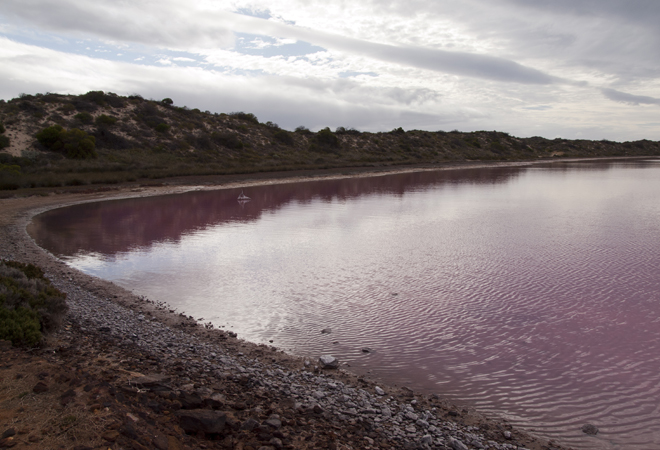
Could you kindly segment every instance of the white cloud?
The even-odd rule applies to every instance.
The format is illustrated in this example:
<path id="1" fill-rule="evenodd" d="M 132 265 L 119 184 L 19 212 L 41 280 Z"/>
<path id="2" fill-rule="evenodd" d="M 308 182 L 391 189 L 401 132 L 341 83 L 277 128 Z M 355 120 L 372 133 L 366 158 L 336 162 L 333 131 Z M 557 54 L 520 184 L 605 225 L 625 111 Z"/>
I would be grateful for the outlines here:
<path id="1" fill-rule="evenodd" d="M 1 41 L 0 91 L 5 99 L 22 92 L 49 91 L 83 92 L 86 88 L 173 98 L 172 89 L 180 95 L 176 103 L 216 111 L 246 110 L 283 125 L 332 126 L 341 125 L 383 131 L 400 125 L 409 128 L 499 129 L 519 135 L 539 134 L 617 139 L 660 138 L 660 131 L 644 124 L 656 123 L 660 94 L 660 27 L 660 3 L 655 1 L 537 0 L 464 0 L 460 2 L 415 0 L 365 0 L 358 2 L 303 0 L 204 0 L 185 2 L 177 0 L 136 0 L 120 4 L 110 0 L 4 0 L 0 6 L 0 34 L 14 39 Z M 119 53 L 140 64 L 103 60 Z M 86 45 L 95 58 L 79 56 Z"/>

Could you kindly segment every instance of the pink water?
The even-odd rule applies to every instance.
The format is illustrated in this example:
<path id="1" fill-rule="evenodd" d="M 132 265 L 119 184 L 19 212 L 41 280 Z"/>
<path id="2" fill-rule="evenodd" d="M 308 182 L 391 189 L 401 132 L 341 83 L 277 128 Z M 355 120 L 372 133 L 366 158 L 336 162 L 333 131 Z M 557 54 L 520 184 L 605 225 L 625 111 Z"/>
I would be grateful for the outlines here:
<path id="1" fill-rule="evenodd" d="M 240 337 L 257 342 L 273 341 L 276 346 L 304 356 L 331 353 L 358 370 L 366 370 L 389 382 L 443 395 L 510 419 L 513 423 L 576 448 L 660 449 L 660 160 L 607 163 L 560 163 L 537 166 L 426 172 L 377 177 L 275 185 L 244 189 L 253 200 L 241 206 L 236 200 L 240 189 L 81 205 L 52 211 L 35 218 L 31 231 L 37 242 L 82 271 L 113 281 L 151 299 L 165 301 L 181 311 L 236 331 Z M 594 423 L 601 431 L 595 438 L 579 431 L 584 423 Z"/>

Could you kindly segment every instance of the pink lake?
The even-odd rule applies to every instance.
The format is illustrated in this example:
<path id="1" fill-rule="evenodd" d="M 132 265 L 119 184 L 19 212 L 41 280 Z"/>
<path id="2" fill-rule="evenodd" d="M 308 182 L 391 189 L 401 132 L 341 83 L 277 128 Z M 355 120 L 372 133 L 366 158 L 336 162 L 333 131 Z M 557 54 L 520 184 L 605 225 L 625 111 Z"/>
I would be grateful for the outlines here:
<path id="1" fill-rule="evenodd" d="M 193 316 L 237 332 L 240 337 L 256 342 L 269 342 L 292 353 L 313 356 L 330 353 L 355 369 L 392 383 L 442 395 L 508 420 L 537 434 L 582 449 L 660 449 L 660 159 L 607 162 L 569 162 L 517 167 L 432 171 L 373 177 L 271 185 L 243 189 L 252 201 L 242 204 L 236 200 L 241 190 L 202 191 L 161 197 L 92 203 L 54 210 L 35 217 L 30 231 L 36 242 L 77 269 L 113 282 Z M 579 428 L 589 422 L 601 429 L 597 436 L 586 436 Z"/>

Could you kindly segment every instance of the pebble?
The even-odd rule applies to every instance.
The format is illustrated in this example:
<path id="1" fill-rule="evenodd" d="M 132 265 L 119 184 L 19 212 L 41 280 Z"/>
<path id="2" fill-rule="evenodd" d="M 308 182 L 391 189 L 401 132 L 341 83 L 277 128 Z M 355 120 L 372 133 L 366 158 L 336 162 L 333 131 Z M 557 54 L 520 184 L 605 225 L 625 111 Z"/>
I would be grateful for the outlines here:
<path id="1" fill-rule="evenodd" d="M 312 364 L 308 359 L 303 361 L 299 370 L 291 370 L 273 363 L 268 364 L 239 352 L 237 357 L 229 354 L 222 346 L 204 342 L 183 328 L 198 325 L 184 319 L 185 326 L 169 326 L 153 318 L 147 313 L 137 313 L 108 299 L 100 298 L 75 286 L 67 280 L 50 277 L 56 287 L 66 293 L 69 306 L 68 322 L 113 340 L 118 347 L 135 348 L 159 360 L 164 366 L 180 366 L 188 378 L 179 377 L 179 389 L 187 394 L 179 399 L 187 401 L 214 401 L 221 403 L 226 400 L 222 397 L 213 398 L 213 391 L 203 386 L 200 376 L 207 380 L 233 378 L 251 389 L 262 388 L 280 392 L 295 400 L 294 410 L 306 413 L 322 414 L 333 418 L 338 426 L 348 426 L 357 422 L 367 423 L 368 427 L 379 432 L 380 436 L 395 443 L 395 448 L 450 448 L 454 450 L 467 450 L 466 441 L 473 449 L 504 450 L 518 448 L 513 445 L 490 440 L 477 429 L 444 419 L 445 411 L 420 411 L 412 390 L 408 394 L 409 403 L 386 397 L 386 391 L 378 386 L 373 387 L 374 393 L 341 382 L 320 372 L 312 372 Z M 197 428 L 207 432 L 214 432 L 224 427 L 224 418 L 220 416 L 206 417 L 206 413 L 196 412 L 186 416 L 187 428 Z M 238 426 L 247 432 L 265 426 L 274 431 L 283 428 L 282 419 L 275 413 L 261 423 L 251 417 Z M 324 355 L 319 358 L 321 368 L 338 368 L 340 362 L 332 355 Z M 262 449 L 280 449 L 284 444 L 275 436 Z M 117 437 L 113 431 L 102 436 L 111 443 Z M 159 382 L 157 378 L 146 378 L 140 383 Z M 507 431 L 502 435 L 508 439 L 511 433 Z M 225 332 L 232 337 L 236 335 L 231 332 Z M 44 389 L 40 384 L 36 391 Z M 234 404 L 237 410 L 242 405 Z M 324 329 L 325 334 L 332 330 Z"/>

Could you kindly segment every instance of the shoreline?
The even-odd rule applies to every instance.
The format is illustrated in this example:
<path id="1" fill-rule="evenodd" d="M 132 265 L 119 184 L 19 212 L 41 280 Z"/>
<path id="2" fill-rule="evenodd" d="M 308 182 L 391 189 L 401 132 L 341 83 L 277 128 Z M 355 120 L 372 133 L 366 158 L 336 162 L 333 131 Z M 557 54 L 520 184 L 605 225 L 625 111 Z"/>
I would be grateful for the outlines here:
<path id="1" fill-rule="evenodd" d="M 207 410 L 223 412 L 229 424 L 223 433 L 182 433 L 180 427 L 160 429 L 159 434 L 173 432 L 178 443 L 162 448 L 234 448 L 257 449 L 255 441 L 267 448 L 313 448 L 312 444 L 337 448 L 422 448 L 561 449 L 560 445 L 532 436 L 529 432 L 514 429 L 502 418 L 485 418 L 472 408 L 458 407 L 436 395 L 417 394 L 404 387 L 386 386 L 343 369 L 320 370 L 316 359 L 292 356 L 274 347 L 240 340 L 228 332 L 204 327 L 192 318 L 173 311 L 165 304 L 149 301 L 111 283 L 75 270 L 36 245 L 25 229 L 33 216 L 47 210 L 79 203 L 180 193 L 196 190 L 212 190 L 347 177 L 376 176 L 406 172 L 541 164 L 560 160 L 505 163 L 474 163 L 437 167 L 409 167 L 381 170 L 351 170 L 338 173 L 309 173 L 305 176 L 273 178 L 248 174 L 215 184 L 167 184 L 159 186 L 120 186 L 114 191 L 61 193 L 46 196 L 0 199 L 0 258 L 38 264 L 57 288 L 67 293 L 69 309 L 65 328 L 47 337 L 45 346 L 36 352 L 52 364 L 80 364 L 92 372 L 108 372 L 108 360 L 112 361 L 110 374 L 103 375 L 116 390 L 138 385 L 137 391 L 126 393 L 124 397 L 159 394 L 141 380 L 140 374 L 161 379 L 154 384 L 168 392 L 166 400 L 180 403 L 166 404 L 143 414 L 171 418 L 185 396 L 198 396 Z M 250 420 L 264 424 L 274 416 L 281 423 L 266 441 L 240 428 Z M 101 355 L 106 364 L 99 365 L 84 353 Z M 310 416 L 317 426 L 316 434 L 309 435 Z M 122 434 L 109 443 L 119 445 L 126 436 Z M 106 438 L 99 432 L 96 445 Z M 5 425 L 0 414 L 0 429 Z M 12 352 L 30 352 L 13 348 Z M 323 436 L 315 438 L 321 429 Z"/>

